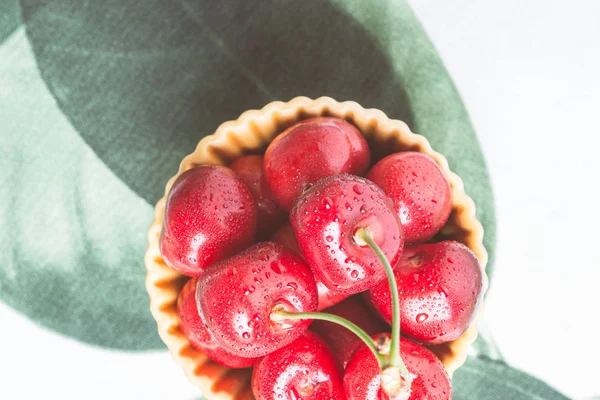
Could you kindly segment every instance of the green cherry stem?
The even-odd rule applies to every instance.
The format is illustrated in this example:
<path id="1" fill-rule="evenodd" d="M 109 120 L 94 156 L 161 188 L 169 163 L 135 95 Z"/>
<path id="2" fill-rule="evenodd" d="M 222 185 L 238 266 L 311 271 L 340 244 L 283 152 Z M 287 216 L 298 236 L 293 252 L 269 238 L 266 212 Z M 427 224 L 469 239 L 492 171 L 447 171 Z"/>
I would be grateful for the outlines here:
<path id="1" fill-rule="evenodd" d="M 278 322 L 286 320 L 312 319 L 332 322 L 342 326 L 351 331 L 363 341 L 373 353 L 382 369 L 386 366 L 387 362 L 384 355 L 380 354 L 376 344 L 370 336 L 365 331 L 355 324 L 344 318 L 333 314 L 318 312 L 293 312 L 287 311 L 282 307 L 275 306 L 271 313 L 271 320 Z"/>
<path id="2" fill-rule="evenodd" d="M 370 247 L 376 254 L 385 269 L 390 288 L 392 299 L 392 325 L 391 340 L 389 344 L 389 351 L 380 348 L 381 344 L 375 343 L 367 333 L 355 324 L 342 317 L 328 313 L 316 312 L 295 312 L 287 311 L 284 305 L 278 304 L 273 307 L 270 317 L 273 322 L 281 323 L 287 320 L 296 320 L 311 319 L 322 320 L 336 323 L 350 330 L 364 342 L 371 351 L 377 360 L 382 374 L 382 387 L 391 399 L 400 399 L 410 395 L 411 380 L 410 375 L 400 355 L 400 302 L 398 292 L 397 283 L 393 273 L 393 269 L 382 250 L 373 239 L 371 230 L 367 228 L 360 228 L 354 235 L 354 240 L 358 245 Z"/>
<path id="3" fill-rule="evenodd" d="M 373 239 L 371 230 L 368 227 L 357 230 L 354 236 L 355 241 L 360 245 L 365 244 L 369 246 L 376 254 L 385 269 L 389 285 L 392 298 L 392 326 L 389 360 L 389 366 L 398 368 L 406 382 L 410 391 L 410 375 L 403 361 L 400 356 L 400 302 L 396 280 L 394 276 L 393 269 L 382 250 Z M 384 367 L 382 371 L 386 368 Z"/>

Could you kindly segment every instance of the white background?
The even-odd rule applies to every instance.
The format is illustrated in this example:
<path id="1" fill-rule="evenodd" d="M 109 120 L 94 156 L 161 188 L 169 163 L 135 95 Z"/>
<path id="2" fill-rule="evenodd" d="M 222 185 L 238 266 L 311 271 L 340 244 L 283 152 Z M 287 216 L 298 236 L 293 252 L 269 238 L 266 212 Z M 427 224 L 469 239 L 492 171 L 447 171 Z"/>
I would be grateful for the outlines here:
<path id="1" fill-rule="evenodd" d="M 600 107 L 600 1 L 453 0 L 420 0 L 411 3 L 439 52 L 466 103 L 486 155 L 495 190 L 498 225 L 498 247 L 495 277 L 486 308 L 486 320 L 508 362 L 545 380 L 573 397 L 582 398 L 600 394 L 599 366 L 600 346 L 593 343 L 600 334 L 598 285 L 600 264 L 598 247 L 599 207 Z M 88 399 L 114 398 L 117 387 L 120 398 L 171 399 L 193 400 L 198 394 L 166 353 L 126 354 L 91 348 L 42 329 L 0 303 L 0 325 L 16 329 L 0 329 L 0 377 L 3 393 L 12 393 L 16 399 L 47 398 L 52 394 L 67 399 L 80 398 L 83 387 Z M 33 365 L 20 354 L 26 345 L 38 361 Z"/>
<path id="2" fill-rule="evenodd" d="M 495 274 L 486 309 L 486 320 L 508 362 L 545 380 L 574 397 L 600 395 L 599 365 L 600 347 L 593 342 L 600 336 L 600 318 L 598 232 L 600 225 L 600 123 L 600 1 L 496 0 L 477 1 L 471 0 L 435 1 L 412 1 L 413 7 L 441 55 L 467 106 L 488 162 L 496 199 L 498 227 L 498 242 Z"/>

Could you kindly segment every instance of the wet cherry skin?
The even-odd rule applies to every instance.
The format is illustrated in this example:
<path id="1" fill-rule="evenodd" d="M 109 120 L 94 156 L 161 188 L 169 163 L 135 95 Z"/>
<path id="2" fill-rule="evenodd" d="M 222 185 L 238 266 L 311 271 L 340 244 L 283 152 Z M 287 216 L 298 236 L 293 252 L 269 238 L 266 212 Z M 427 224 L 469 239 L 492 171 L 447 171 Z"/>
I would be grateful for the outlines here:
<path id="1" fill-rule="evenodd" d="M 318 320 L 314 320 L 309 328 L 317 333 L 330 347 L 334 356 L 343 368 L 345 368 L 355 350 L 362 342 L 360 338 L 346 328 L 332 322 Z M 357 296 L 352 296 L 337 304 L 322 311 L 324 312 L 340 316 L 354 323 L 364 330 L 367 334 L 372 335 L 390 328 L 377 316 L 370 314 Z"/>
<path id="2" fill-rule="evenodd" d="M 263 170 L 263 157 L 259 155 L 248 155 L 237 159 L 229 166 L 248 187 L 252 193 L 256 201 L 258 208 L 258 224 L 257 231 L 259 237 L 266 238 L 285 222 L 287 215 L 275 202 L 270 188 L 265 178 Z"/>
<path id="3" fill-rule="evenodd" d="M 271 238 L 271 240 L 293 251 L 304 260 L 304 256 L 296 240 L 292 226 L 289 223 L 282 226 L 275 232 Z M 341 301 L 348 297 L 347 295 L 337 293 L 334 291 L 328 288 L 314 276 L 317 285 L 318 295 L 318 312 Z"/>
<path id="4" fill-rule="evenodd" d="M 305 120 L 293 125 L 274 139 L 268 147 L 265 154 L 264 165 L 265 174 L 274 196 L 279 205 L 286 210 L 290 210 L 295 200 L 304 189 L 306 185 L 328 176 L 343 173 L 363 175 L 368 168 L 370 161 L 370 153 L 367 143 L 362 135 L 352 124 L 337 118 L 320 117 Z"/>
<path id="5" fill-rule="evenodd" d="M 440 360 L 429 350 L 406 338 L 401 337 L 400 344 L 401 357 L 405 364 L 412 378 L 410 400 L 420 400 L 424 399 L 451 400 L 451 382 Z M 389 400 L 389 396 L 381 390 L 381 372 L 376 359 L 368 347 L 362 344 L 353 355 L 344 372 L 343 383 L 347 400 Z M 377 342 L 381 335 L 385 335 L 389 338 L 390 334 L 380 334 L 373 337 Z"/>
<path id="6" fill-rule="evenodd" d="M 160 251 L 165 261 L 170 267 L 187 276 L 198 277 L 206 267 L 214 263 L 234 254 L 248 246 L 253 242 L 256 230 L 257 218 L 257 205 L 250 191 L 231 169 L 220 166 L 199 166 L 186 171 L 176 179 L 167 197 L 162 229 L 159 241 Z"/>
<path id="7" fill-rule="evenodd" d="M 317 182 L 298 198 L 290 214 L 290 220 L 297 240 L 308 263 L 313 269 L 316 279 L 337 293 L 349 295 L 369 289 L 387 277 L 375 253 L 365 244 L 358 244 L 353 237 L 360 228 L 369 228 L 373 238 L 393 266 L 402 252 L 404 240 L 403 231 L 390 199 L 373 183 L 363 178 L 347 174 L 342 174 L 325 178 Z"/>
<path id="8" fill-rule="evenodd" d="M 445 241 L 437 243 L 406 246 L 401 258 L 394 268 L 394 275 L 398 284 L 401 307 L 401 333 L 423 343 L 438 344 L 456 339 L 466 330 L 472 321 L 482 300 L 483 276 L 482 269 L 476 257 L 468 247 L 456 241 Z M 369 297 L 375 307 L 387 321 L 391 321 L 391 298 L 387 282 L 382 282 L 369 291 Z"/>
<path id="9" fill-rule="evenodd" d="M 406 243 L 417 243 L 429 240 L 441 229 L 448 219 L 452 208 L 452 204 L 450 184 L 440 168 L 430 156 L 416 152 L 399 152 L 386 157 L 375 164 L 367 174 L 367 178 L 375 183 L 393 200 L 395 207 L 404 229 Z"/>
<path id="10" fill-rule="evenodd" d="M 322 339 L 316 334 L 310 331 L 306 331 L 296 340 L 284 347 L 264 357 L 257 363 L 252 372 L 252 391 L 258 400 L 302 400 L 306 399 L 317 400 L 344 400 L 344 389 L 342 385 L 342 376 L 330 350 Z"/>
<path id="11" fill-rule="evenodd" d="M 317 310 L 317 289 L 311 270 L 295 253 L 275 243 L 269 242 L 261 242 L 236 255 L 211 266 L 206 269 L 198 281 L 196 299 L 200 315 L 205 322 L 208 330 L 224 349 L 244 357 L 260 357 L 272 352 L 292 342 L 309 326 L 311 320 L 288 320 L 277 322 L 271 320 L 271 314 L 274 306 L 282 306 L 286 311 L 305 312 L 312 312 Z"/>
<path id="12" fill-rule="evenodd" d="M 192 278 L 185 285 L 179 295 L 177 305 L 181 332 L 187 337 L 193 347 L 199 350 L 214 361 L 229 368 L 244 368 L 252 366 L 258 359 L 254 358 L 246 358 L 240 357 L 223 349 L 207 330 L 203 321 L 198 313 L 198 309 L 196 303 L 196 294 L 197 278 Z"/>

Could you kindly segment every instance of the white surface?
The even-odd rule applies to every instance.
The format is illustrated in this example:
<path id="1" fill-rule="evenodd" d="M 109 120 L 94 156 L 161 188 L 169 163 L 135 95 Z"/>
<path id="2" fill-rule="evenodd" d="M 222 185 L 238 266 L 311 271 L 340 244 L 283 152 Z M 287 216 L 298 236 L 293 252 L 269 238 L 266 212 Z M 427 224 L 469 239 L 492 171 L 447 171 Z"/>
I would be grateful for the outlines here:
<path id="1" fill-rule="evenodd" d="M 495 277 L 485 315 L 501 349 L 510 363 L 548 381 L 570 395 L 577 397 L 600 395 L 600 385 L 597 376 L 600 347 L 589 344 L 599 333 L 597 289 L 600 262 L 594 245 L 600 220 L 596 208 L 599 202 L 598 189 L 600 131 L 596 117 L 600 104 L 600 1 L 521 1 L 517 0 L 453 1 L 412 1 L 414 8 L 439 51 L 467 105 L 487 157 L 495 189 L 498 215 L 498 252 Z M 196 392 L 167 353 L 141 354 L 116 353 L 92 348 L 43 330 L 0 303 L 0 326 L 15 326 L 19 329 L 0 330 L 0 372 L 3 393 L 12 393 L 14 399 L 52 398 L 57 394 L 66 399 L 144 398 L 149 399 L 192 399 Z M 30 346 L 32 361 L 21 358 L 21 345 Z"/>
<path id="2" fill-rule="evenodd" d="M 547 381 L 570 395 L 578 398 L 600 394 L 599 368 L 600 346 L 592 344 L 600 333 L 598 287 L 600 264 L 598 253 L 600 159 L 600 131 L 598 119 L 600 104 L 600 1 L 456 0 L 449 2 L 431 0 L 410 2 L 441 55 L 467 106 L 486 155 L 495 191 L 498 226 L 496 272 L 486 308 L 486 319 L 504 356 L 510 363 Z"/>
<path id="3" fill-rule="evenodd" d="M 188 382 L 181 368 L 175 364 L 167 352 L 135 353 L 114 352 L 88 346 L 40 328 L 5 305 L 0 302 L 0 327 L 10 326 L 14 329 L 0 329 L 0 388 L 6 400 L 55 399 L 87 399 L 91 400 L 122 399 L 166 399 L 193 400 L 199 398 L 197 389 Z M 23 348 L 26 348 L 28 357 L 23 357 Z"/>

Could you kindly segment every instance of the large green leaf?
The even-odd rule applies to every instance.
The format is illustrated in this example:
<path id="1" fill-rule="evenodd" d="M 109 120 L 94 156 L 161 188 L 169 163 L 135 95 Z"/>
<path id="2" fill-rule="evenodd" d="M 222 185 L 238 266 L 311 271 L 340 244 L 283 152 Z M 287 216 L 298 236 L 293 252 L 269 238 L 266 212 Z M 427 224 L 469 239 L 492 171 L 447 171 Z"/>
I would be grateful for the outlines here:
<path id="1" fill-rule="evenodd" d="M 0 87 L 5 95 L 0 96 L 0 114 L 3 155 L 0 159 L 0 244 L 0 298 L 38 323 L 72 337 L 98 345 L 129 350 L 163 348 L 148 308 L 148 298 L 143 286 L 144 270 L 142 261 L 146 239 L 145 233 L 153 214 L 150 206 L 117 178 L 85 143 L 60 111 L 40 77 L 23 29 L 19 30 L 0 47 L 0 59 L 10 61 L 0 64 Z"/>
<path id="2" fill-rule="evenodd" d="M 1 47 L 2 86 L 10 94 L 1 98 L 2 134 L 10 150 L 0 160 L 2 240 L 4 251 L 0 253 L 1 299 L 45 326 L 89 343 L 123 349 L 148 349 L 160 347 L 144 290 L 143 252 L 146 245 L 145 231 L 151 219 L 151 209 L 177 165 L 203 135 L 213 132 L 221 122 L 236 117 L 246 109 L 259 107 L 274 99 L 286 100 L 298 95 L 316 96 L 327 95 L 384 110 L 390 117 L 404 119 L 414 130 L 428 137 L 436 149 L 447 156 L 452 169 L 462 176 L 486 230 L 485 244 L 493 256 L 495 228 L 492 194 L 484 160 L 466 112 L 445 68 L 408 6 L 402 1 L 294 1 L 290 0 L 205 2 L 148 0 L 143 2 L 59 0 L 53 2 L 26 0 L 20 2 L 28 39 L 17 33 Z"/>
<path id="3" fill-rule="evenodd" d="M 21 11 L 18 0 L 2 0 L 0 3 L 0 42 L 10 35 L 12 33 L 21 25 Z"/>

